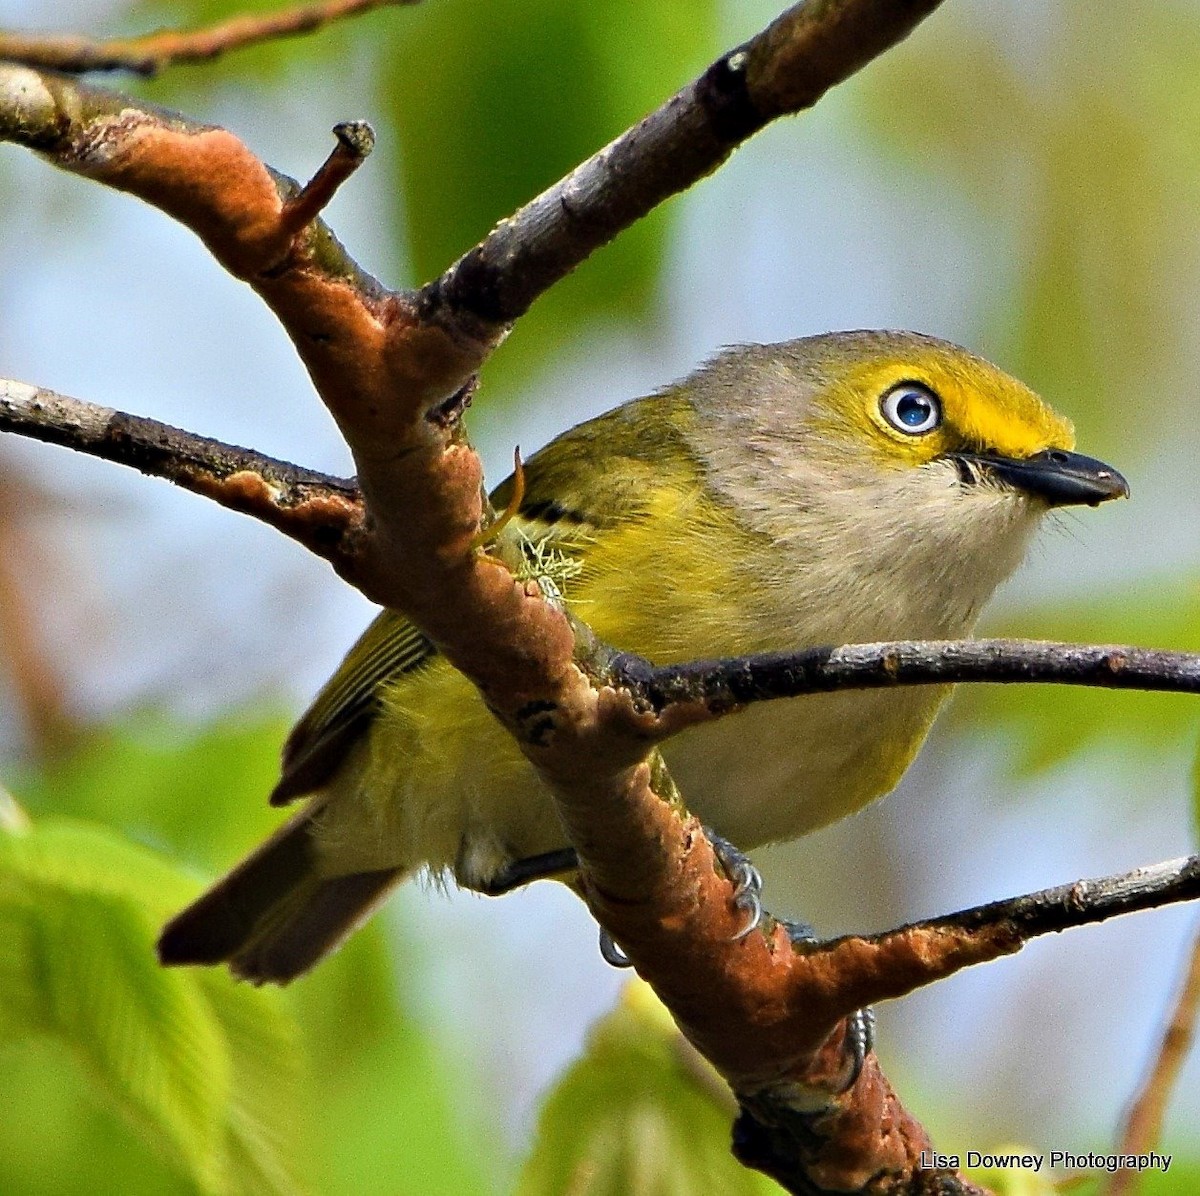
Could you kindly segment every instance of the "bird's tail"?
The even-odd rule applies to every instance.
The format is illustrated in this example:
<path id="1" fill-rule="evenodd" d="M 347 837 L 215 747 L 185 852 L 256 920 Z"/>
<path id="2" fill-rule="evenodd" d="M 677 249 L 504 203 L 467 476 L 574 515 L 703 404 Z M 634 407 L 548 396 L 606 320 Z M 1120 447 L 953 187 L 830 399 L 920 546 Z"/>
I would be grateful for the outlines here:
<path id="1" fill-rule="evenodd" d="M 394 868 L 329 877 L 319 875 L 312 835 L 315 811 L 311 807 L 292 818 L 236 868 L 166 925 L 158 941 L 158 956 L 163 965 L 228 963 L 234 974 L 256 983 L 286 983 L 309 969 L 359 925 L 406 874 L 406 869 Z"/>

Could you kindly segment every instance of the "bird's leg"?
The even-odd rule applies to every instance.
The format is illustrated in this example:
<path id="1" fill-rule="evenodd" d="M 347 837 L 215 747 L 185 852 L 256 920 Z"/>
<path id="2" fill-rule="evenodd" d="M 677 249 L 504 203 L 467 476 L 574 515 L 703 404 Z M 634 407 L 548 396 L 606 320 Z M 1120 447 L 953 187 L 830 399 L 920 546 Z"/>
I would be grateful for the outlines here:
<path id="1" fill-rule="evenodd" d="M 482 884 L 475 886 L 476 890 L 489 896 L 500 896 L 539 879 L 558 879 L 578 869 L 578 856 L 573 848 L 564 848 L 512 861 Z M 602 958 L 611 966 L 619 968 L 630 968 L 632 963 L 602 926 L 599 930 L 599 947 Z"/>
<path id="2" fill-rule="evenodd" d="M 706 828 L 705 833 L 723 870 L 734 887 L 733 900 L 735 907 L 746 914 L 746 923 L 735 936 L 735 940 L 744 938 L 761 924 L 763 916 L 761 875 L 748 858 L 723 837 Z M 499 896 L 537 880 L 559 878 L 578 869 L 578 857 L 573 848 L 564 848 L 512 861 L 483 884 L 476 886 L 478 891 L 490 896 Z M 848 1088 L 853 1084 L 873 1046 L 874 1014 L 869 1008 L 852 1014 L 847 1041 L 854 1060 Z M 599 930 L 599 947 L 602 958 L 611 966 L 618 968 L 632 967 L 631 961 L 602 926 Z M 819 941 L 812 927 L 802 922 L 782 922 L 794 945 L 801 947 Z"/>
<path id="3" fill-rule="evenodd" d="M 573 848 L 563 848 L 512 861 L 482 883 L 471 886 L 484 895 L 493 896 L 503 895 L 534 881 L 544 879 L 559 879 L 578 870 L 578 856 Z"/>

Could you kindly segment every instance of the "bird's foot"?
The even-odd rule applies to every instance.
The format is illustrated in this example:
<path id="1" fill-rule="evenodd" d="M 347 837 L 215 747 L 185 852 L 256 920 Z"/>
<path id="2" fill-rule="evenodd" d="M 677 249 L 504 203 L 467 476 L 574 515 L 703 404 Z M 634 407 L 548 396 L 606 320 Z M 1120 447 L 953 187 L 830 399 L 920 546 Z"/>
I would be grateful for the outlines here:
<path id="1" fill-rule="evenodd" d="M 733 937 L 735 941 L 746 937 L 761 924 L 764 913 L 762 900 L 763 878 L 748 857 L 727 840 L 707 827 L 704 831 L 722 868 L 734 889 L 732 901 L 735 908 L 746 916 L 744 924 Z"/>
<path id="2" fill-rule="evenodd" d="M 857 1010 L 849 1017 L 845 1042 L 847 1052 L 851 1061 L 850 1073 L 843 1089 L 845 1091 L 854 1086 L 858 1079 L 868 1056 L 874 1051 L 876 1018 L 873 1007 L 867 1006 Z"/>
<path id="3" fill-rule="evenodd" d="M 849 1014 L 845 1042 L 845 1048 L 850 1061 L 849 1076 L 841 1091 L 846 1091 L 857 1082 L 868 1055 L 873 1051 L 875 1042 L 875 1015 L 872 1007 L 866 1007 Z M 780 921 L 794 947 L 803 948 L 814 946 L 821 941 L 810 924 L 798 921 Z"/>
<path id="4" fill-rule="evenodd" d="M 747 936 L 761 924 L 764 914 L 762 899 L 763 882 L 761 875 L 748 858 L 728 841 L 706 827 L 705 833 L 722 868 L 734 888 L 733 901 L 734 907 L 745 915 L 745 923 L 733 937 L 737 941 Z M 605 929 L 601 928 L 599 934 L 599 948 L 603 959 L 613 967 L 628 968 L 633 964 Z"/>

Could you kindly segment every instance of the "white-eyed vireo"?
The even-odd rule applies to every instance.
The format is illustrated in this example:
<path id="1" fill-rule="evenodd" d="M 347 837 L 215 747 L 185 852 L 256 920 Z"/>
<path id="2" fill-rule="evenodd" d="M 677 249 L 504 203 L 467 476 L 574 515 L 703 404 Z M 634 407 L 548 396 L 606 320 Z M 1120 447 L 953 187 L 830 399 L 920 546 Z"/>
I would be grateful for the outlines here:
<path id="1" fill-rule="evenodd" d="M 918 334 L 846 331 L 774 345 L 737 347 L 663 393 L 631 402 L 564 433 L 528 461 L 519 518 L 532 567 L 552 574 L 573 610 L 606 642 L 662 663 L 818 645 L 967 635 L 991 593 L 1019 562 L 1037 522 L 1053 506 L 1104 501 L 1128 493 L 1119 473 L 1073 451 L 1073 428 L 1022 384 L 959 347 Z M 491 892 L 538 872 L 520 864 L 566 847 L 551 796 L 469 683 L 401 616 L 386 610 L 368 628 L 295 728 L 285 747 L 275 804 L 306 796 L 305 807 L 217 886 L 167 925 L 159 945 L 164 963 L 229 963 L 234 972 L 254 980 L 286 981 L 310 967 L 364 917 L 393 885 L 421 868 L 450 873 L 464 886 Z M 679 736 L 662 749 L 691 811 L 741 849 L 791 839 L 853 812 L 893 788 L 916 753 L 949 686 L 820 694 L 762 705 Z M 492 497 L 499 510 L 511 500 L 511 478 Z"/>

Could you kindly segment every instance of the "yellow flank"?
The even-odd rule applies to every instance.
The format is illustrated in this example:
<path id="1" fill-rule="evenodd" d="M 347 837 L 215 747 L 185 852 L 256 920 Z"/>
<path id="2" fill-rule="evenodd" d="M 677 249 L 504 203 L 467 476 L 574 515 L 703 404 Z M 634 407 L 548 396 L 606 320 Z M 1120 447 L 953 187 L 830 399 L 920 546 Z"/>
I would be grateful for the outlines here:
<path id="1" fill-rule="evenodd" d="M 566 593 L 573 610 L 606 642 L 642 654 L 659 663 L 673 663 L 719 652 L 730 655 L 753 651 L 759 645 L 748 623 L 743 592 L 745 576 L 738 568 L 740 554 L 728 547 L 739 539 L 731 515 L 704 496 L 697 485 L 678 479 L 649 494 L 644 516 L 598 534 L 588 549 L 581 578 Z M 661 617 L 664 609 L 670 609 L 670 618 Z"/>

